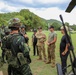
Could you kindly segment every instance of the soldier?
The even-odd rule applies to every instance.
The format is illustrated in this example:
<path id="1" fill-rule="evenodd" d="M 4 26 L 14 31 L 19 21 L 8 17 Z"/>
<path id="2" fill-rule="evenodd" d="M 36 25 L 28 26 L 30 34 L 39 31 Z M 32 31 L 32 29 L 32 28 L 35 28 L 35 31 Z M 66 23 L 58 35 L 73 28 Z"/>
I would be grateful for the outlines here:
<path id="1" fill-rule="evenodd" d="M 44 61 L 45 63 L 46 59 L 45 48 L 46 35 L 42 32 L 42 27 L 40 27 L 39 26 L 38 31 L 36 34 L 37 39 L 37 43 L 39 54 L 39 59 L 37 60 L 42 60 L 42 54 L 40 53 L 43 53 Z"/>
<path id="2" fill-rule="evenodd" d="M 6 60 L 3 58 L 5 58 L 6 48 L 6 44 L 5 46 L 7 37 L 9 35 L 11 31 L 9 30 L 11 29 L 5 28 L 4 31 L 5 35 L 2 39 L 2 47 L 1 45 L 2 53 L 2 60 L 5 64 L 5 61 L 6 63 L 7 57 L 6 55 Z"/>
<path id="3" fill-rule="evenodd" d="M 9 23 L 9 29 L 11 29 L 11 33 L 8 37 L 7 40 L 6 44 L 7 42 L 6 47 L 7 48 L 9 52 L 8 53 L 8 75 L 13 75 L 11 74 L 16 75 L 32 75 L 30 68 L 27 61 L 28 60 L 30 59 L 29 52 L 29 50 L 26 44 L 25 45 L 25 41 L 24 37 L 19 34 L 19 28 L 21 24 L 20 25 L 20 21 L 18 18 L 14 18 L 10 20 Z"/>
<path id="4" fill-rule="evenodd" d="M 0 28 L 0 48 L 1 46 L 1 32 L 2 30 L 0 26 Z"/>
<path id="5" fill-rule="evenodd" d="M 29 38 L 25 30 L 25 26 L 23 25 L 21 25 L 20 30 L 20 34 L 22 34 L 23 35 L 25 39 L 25 43 L 27 43 L 28 45 Z"/>
<path id="6" fill-rule="evenodd" d="M 55 67 L 55 44 L 57 39 L 57 35 L 54 30 L 54 27 L 52 26 L 51 25 L 49 29 L 51 33 L 49 33 L 47 44 L 48 46 L 48 62 L 46 62 L 46 64 L 50 64 L 51 62 L 51 67 Z"/>
<path id="7" fill-rule="evenodd" d="M 3 24 L 0 28 L 0 45 L 1 47 L 3 37 L 5 36 L 4 30 L 5 26 Z"/>
<path id="8" fill-rule="evenodd" d="M 68 50 L 69 44 L 69 42 L 67 41 L 64 29 L 63 25 L 61 28 L 61 32 L 63 35 L 61 39 L 60 48 L 60 55 L 62 67 L 63 74 L 65 75 L 67 71 L 65 67 L 67 67 L 67 60 L 69 52 Z M 68 27 L 67 26 L 65 27 L 68 32 Z"/>
<path id="9" fill-rule="evenodd" d="M 35 57 L 37 51 L 37 55 L 39 55 L 38 52 L 37 41 L 36 35 L 37 31 L 35 28 L 34 31 L 32 32 L 34 32 L 32 36 L 32 40 L 33 46 L 33 54 Z"/>

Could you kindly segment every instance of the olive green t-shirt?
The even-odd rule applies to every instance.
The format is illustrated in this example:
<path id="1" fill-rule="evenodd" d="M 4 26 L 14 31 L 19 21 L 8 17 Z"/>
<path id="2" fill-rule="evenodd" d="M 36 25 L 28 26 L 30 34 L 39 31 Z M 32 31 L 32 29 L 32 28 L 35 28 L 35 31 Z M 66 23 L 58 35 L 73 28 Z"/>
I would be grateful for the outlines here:
<path id="1" fill-rule="evenodd" d="M 57 37 L 57 35 L 55 31 L 54 32 L 50 32 L 48 36 L 48 41 L 49 43 L 53 41 L 55 37 L 56 39 Z"/>

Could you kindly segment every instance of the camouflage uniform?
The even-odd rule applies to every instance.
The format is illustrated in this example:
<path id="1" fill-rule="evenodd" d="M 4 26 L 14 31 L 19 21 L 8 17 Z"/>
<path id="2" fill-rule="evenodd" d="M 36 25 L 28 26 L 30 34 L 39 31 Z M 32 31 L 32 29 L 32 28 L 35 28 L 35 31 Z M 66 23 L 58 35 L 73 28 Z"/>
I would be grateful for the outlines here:
<path id="1" fill-rule="evenodd" d="M 6 40 L 10 32 L 11 31 L 7 28 L 4 30 L 5 34 L 5 35 L 2 39 L 2 47 L 1 45 L 2 53 L 2 58 L 3 60 L 1 61 L 5 62 L 7 60 L 6 51 L 7 50 L 6 47 Z M 5 57 L 6 55 L 6 59 L 4 59 Z"/>
<path id="2" fill-rule="evenodd" d="M 45 47 L 46 35 L 42 32 L 37 32 L 36 35 L 37 39 L 37 43 L 39 54 L 39 59 L 42 59 L 42 56 L 41 51 L 43 54 L 44 60 L 46 60 Z M 45 38 L 43 38 L 44 35 Z"/>
<path id="3" fill-rule="evenodd" d="M 0 48 L 1 46 L 1 33 L 2 29 L 0 27 Z"/>
<path id="4" fill-rule="evenodd" d="M 54 43 L 48 46 L 48 62 L 51 62 L 54 67 L 55 63 L 55 43 Z M 57 38 L 57 34 L 55 32 L 51 32 L 48 37 L 48 43 L 49 43 L 53 41 L 56 36 Z"/>
<path id="5" fill-rule="evenodd" d="M 7 41 L 6 47 L 8 50 L 8 52 L 6 53 L 8 56 L 8 61 L 7 59 L 8 63 L 8 75 L 13 75 L 11 74 L 16 75 L 32 75 L 30 68 L 28 64 L 28 60 L 30 60 L 29 51 L 29 50 L 26 44 L 25 45 L 25 40 L 23 36 L 22 36 L 18 33 L 14 33 L 12 34 L 12 32 L 16 30 L 18 31 L 19 29 L 20 23 L 18 18 L 13 18 L 15 19 L 11 19 L 10 22 L 11 25 L 8 27 L 12 30 L 13 29 L 13 31 L 11 31 L 11 33 L 8 37 L 6 43 Z M 13 22 L 15 23 L 12 23 Z"/>
<path id="6" fill-rule="evenodd" d="M 25 30 L 25 26 L 23 24 L 20 28 L 20 34 L 24 36 L 25 40 L 25 43 L 28 44 L 29 40 L 29 38 L 25 36 L 27 35 L 27 34 Z"/>

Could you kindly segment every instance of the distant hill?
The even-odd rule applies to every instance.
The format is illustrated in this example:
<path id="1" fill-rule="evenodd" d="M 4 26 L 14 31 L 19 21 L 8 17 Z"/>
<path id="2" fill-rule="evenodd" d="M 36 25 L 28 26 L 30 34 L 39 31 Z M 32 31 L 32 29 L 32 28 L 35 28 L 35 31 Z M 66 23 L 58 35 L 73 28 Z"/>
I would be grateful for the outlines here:
<path id="1" fill-rule="evenodd" d="M 59 25 L 63 25 L 62 24 L 60 21 L 53 19 L 51 19 L 46 21 L 50 24 L 56 23 L 55 22 L 59 24 Z"/>
<path id="2" fill-rule="evenodd" d="M 23 9 L 19 12 L 5 13 L 0 13 L 0 26 L 4 25 L 8 25 L 8 22 L 10 19 L 15 17 L 20 19 L 22 23 L 23 24 L 27 27 L 28 31 L 29 29 L 33 29 L 36 28 L 36 30 L 38 26 L 42 26 L 44 30 L 45 29 L 48 29 L 48 24 L 51 25 L 52 24 L 57 26 L 55 26 L 57 30 L 60 26 L 61 24 L 61 22 L 60 21 L 53 19 L 47 20 L 40 17 L 32 12 L 31 12 L 27 9 Z"/>

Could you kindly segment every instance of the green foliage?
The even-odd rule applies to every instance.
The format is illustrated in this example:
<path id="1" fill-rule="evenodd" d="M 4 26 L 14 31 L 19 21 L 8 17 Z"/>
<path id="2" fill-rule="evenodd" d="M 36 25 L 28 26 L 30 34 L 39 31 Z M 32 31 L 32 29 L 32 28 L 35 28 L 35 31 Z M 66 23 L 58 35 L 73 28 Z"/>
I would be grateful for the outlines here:
<path id="1" fill-rule="evenodd" d="M 19 12 L 5 13 L 2 14 L 1 12 L 0 17 L 0 26 L 3 25 L 8 25 L 8 21 L 12 18 L 19 18 L 20 19 L 22 24 L 25 25 L 27 30 L 30 30 L 36 28 L 36 29 L 40 26 L 44 27 L 42 28 L 46 30 L 47 30 L 50 25 L 53 25 L 55 28 L 55 30 L 59 30 L 60 26 L 62 25 L 60 21 L 52 19 L 48 20 L 46 20 L 42 18 L 41 18 L 28 10 L 29 9 L 23 9 Z M 76 30 L 76 28 L 73 24 L 72 28 L 75 30 Z M 65 23 L 67 25 L 70 23 Z"/>
<path id="2" fill-rule="evenodd" d="M 52 26 L 50 25 L 54 26 L 55 30 L 60 30 L 61 24 L 62 26 L 61 22 L 53 19 L 49 19 L 51 20 L 47 20 L 48 26 Z"/>
<path id="3" fill-rule="evenodd" d="M 72 25 L 71 28 L 76 31 L 76 25 Z"/>

